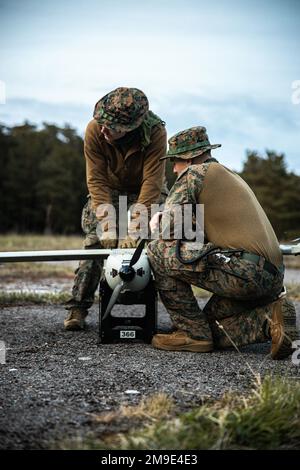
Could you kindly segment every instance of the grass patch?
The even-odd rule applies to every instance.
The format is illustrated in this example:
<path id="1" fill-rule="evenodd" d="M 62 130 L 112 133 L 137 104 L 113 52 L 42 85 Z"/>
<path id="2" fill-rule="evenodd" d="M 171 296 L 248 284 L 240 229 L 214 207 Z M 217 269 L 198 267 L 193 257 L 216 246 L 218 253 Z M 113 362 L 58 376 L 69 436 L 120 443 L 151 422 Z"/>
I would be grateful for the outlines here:
<path id="1" fill-rule="evenodd" d="M 65 302 L 70 299 L 70 293 L 66 292 L 50 293 L 20 292 L 10 292 L 0 291 L 0 304 L 2 307 L 7 306 L 17 305 L 32 304 L 61 304 Z"/>
<path id="2" fill-rule="evenodd" d="M 79 236 L 72 236 L 52 235 L 54 236 L 31 234 L 26 235 L 10 234 L 0 235 L 0 251 L 29 251 L 38 250 L 81 249 L 82 245 L 83 238 Z"/>
<path id="3" fill-rule="evenodd" d="M 300 255 L 294 256 L 296 255 L 286 255 L 282 258 L 284 259 L 284 263 L 286 268 L 295 269 L 300 269 Z"/>
<path id="4" fill-rule="evenodd" d="M 74 270 L 73 266 L 65 263 L 53 262 L 49 263 L 29 262 L 22 262 L 18 263 L 7 263 L 0 265 L 0 280 L 8 282 L 17 278 L 35 280 L 49 278 L 70 278 L 74 277 Z"/>
<path id="5" fill-rule="evenodd" d="M 211 449 L 300 449 L 300 384 L 292 379 L 268 376 L 261 382 L 258 377 L 252 390 L 246 398 L 239 394 L 227 393 L 217 402 L 204 405 L 191 411 L 169 419 L 162 419 L 156 420 L 137 430 L 133 430 L 128 433 L 108 436 L 105 441 L 91 440 L 80 446 L 86 449 L 135 450 L 139 449 L 148 450 L 154 449 L 161 450 L 168 449 L 172 450 Z"/>
<path id="6" fill-rule="evenodd" d="M 79 236 L 65 236 L 55 235 L 51 236 L 34 234 L 30 235 L 25 235 L 7 234 L 5 235 L 0 235 L 0 251 L 4 252 L 9 251 L 36 251 L 76 249 L 82 249 L 82 244 L 83 238 Z M 33 262 L 6 263 L 0 264 L 0 279 L 7 281 L 12 279 L 25 277 L 33 280 L 38 279 L 51 277 L 58 278 L 67 277 L 71 278 L 74 274 L 74 266 L 78 264 L 75 260 L 75 264 L 71 262 L 51 262 L 47 263 Z"/>

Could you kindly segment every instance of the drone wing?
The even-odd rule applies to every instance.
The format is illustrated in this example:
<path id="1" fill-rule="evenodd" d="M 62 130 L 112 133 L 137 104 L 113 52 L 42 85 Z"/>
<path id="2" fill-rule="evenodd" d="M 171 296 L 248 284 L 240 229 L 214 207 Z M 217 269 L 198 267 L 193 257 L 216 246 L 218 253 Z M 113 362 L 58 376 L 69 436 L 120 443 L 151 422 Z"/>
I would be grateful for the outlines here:
<path id="1" fill-rule="evenodd" d="M 5 252 L 0 252 L 0 263 L 18 262 L 37 261 L 60 261 L 77 260 L 90 259 L 105 258 L 109 256 L 113 251 L 109 249 L 85 249 L 83 250 L 65 250 L 43 251 L 27 251 Z"/>

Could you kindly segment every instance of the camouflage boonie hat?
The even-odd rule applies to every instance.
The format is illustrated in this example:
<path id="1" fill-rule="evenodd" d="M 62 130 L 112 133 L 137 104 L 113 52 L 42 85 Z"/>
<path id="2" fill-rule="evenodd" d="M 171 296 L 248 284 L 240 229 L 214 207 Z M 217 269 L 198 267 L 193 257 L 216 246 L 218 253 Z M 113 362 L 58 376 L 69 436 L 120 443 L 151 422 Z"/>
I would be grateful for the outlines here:
<path id="1" fill-rule="evenodd" d="M 148 99 L 141 90 L 134 88 L 119 87 L 114 90 L 103 97 L 96 103 L 93 115 L 94 119 L 101 125 L 118 132 L 128 132 L 138 127 L 143 121 L 149 109 Z"/>
<path id="2" fill-rule="evenodd" d="M 168 141 L 169 145 L 169 149 L 166 156 L 160 158 L 160 160 L 174 157 L 186 160 L 194 158 L 203 154 L 208 150 L 217 148 L 221 146 L 221 144 L 210 144 L 207 133 L 206 132 L 206 128 L 201 126 L 196 126 L 180 132 L 171 137 Z"/>

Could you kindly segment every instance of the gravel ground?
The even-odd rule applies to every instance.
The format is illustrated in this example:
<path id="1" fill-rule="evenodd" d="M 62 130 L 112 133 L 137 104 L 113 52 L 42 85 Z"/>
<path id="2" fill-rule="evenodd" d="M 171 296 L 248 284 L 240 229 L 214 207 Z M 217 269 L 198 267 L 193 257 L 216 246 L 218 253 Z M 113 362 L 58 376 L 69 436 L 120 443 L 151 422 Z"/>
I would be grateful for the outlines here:
<path id="1" fill-rule="evenodd" d="M 207 396 L 216 398 L 229 389 L 243 391 L 250 387 L 251 373 L 247 367 L 246 360 L 257 373 L 271 372 L 300 378 L 300 366 L 293 365 L 290 358 L 283 361 L 272 361 L 269 356 L 270 344 L 253 345 L 242 348 L 242 355 L 234 351 L 216 352 L 205 354 L 167 352 L 156 350 L 144 343 L 99 345 L 98 340 L 98 329 L 97 306 L 94 306 L 88 319 L 88 329 L 83 332 L 67 332 L 63 330 L 64 308 L 55 306 L 19 306 L 2 309 L 0 313 L 0 340 L 4 341 L 7 348 L 5 364 L 0 364 L 0 449 L 43 449 L 55 447 L 55 441 L 90 435 L 97 435 L 122 430 L 122 425 L 97 423 L 93 415 L 117 409 L 122 404 L 136 404 L 143 397 L 162 391 L 173 397 L 179 409 L 184 410 L 201 403 Z M 159 328 L 165 330 L 170 329 L 170 321 L 163 307 L 159 303 Z M 297 306 L 298 320 L 300 316 L 300 302 Z M 127 393 L 134 390 L 139 393 Z"/>

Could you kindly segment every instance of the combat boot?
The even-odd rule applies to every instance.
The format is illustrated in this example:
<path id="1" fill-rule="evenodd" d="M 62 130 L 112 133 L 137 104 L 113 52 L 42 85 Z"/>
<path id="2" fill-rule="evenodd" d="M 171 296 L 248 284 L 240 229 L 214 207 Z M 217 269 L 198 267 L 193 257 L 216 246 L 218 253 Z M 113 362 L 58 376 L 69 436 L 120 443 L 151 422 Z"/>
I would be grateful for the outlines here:
<path id="1" fill-rule="evenodd" d="M 209 352 L 213 350 L 213 344 L 211 340 L 196 340 L 188 336 L 186 332 L 179 330 L 173 333 L 169 334 L 159 334 L 155 335 L 152 339 L 152 346 L 156 348 L 165 350 L 174 351 L 179 351 L 202 352 Z"/>
<path id="2" fill-rule="evenodd" d="M 70 311 L 69 315 L 67 317 L 64 321 L 64 326 L 66 330 L 74 330 L 72 331 L 79 330 L 83 330 L 85 327 L 85 318 L 88 314 L 87 310 L 76 308 L 72 308 Z"/>
<path id="3" fill-rule="evenodd" d="M 298 338 L 298 334 L 296 326 L 296 311 L 292 302 L 285 297 L 284 297 L 277 300 L 271 304 L 271 318 L 267 319 L 269 320 L 270 334 L 272 342 L 271 349 L 271 357 L 276 360 L 288 357 L 293 351 L 292 342 Z"/>

